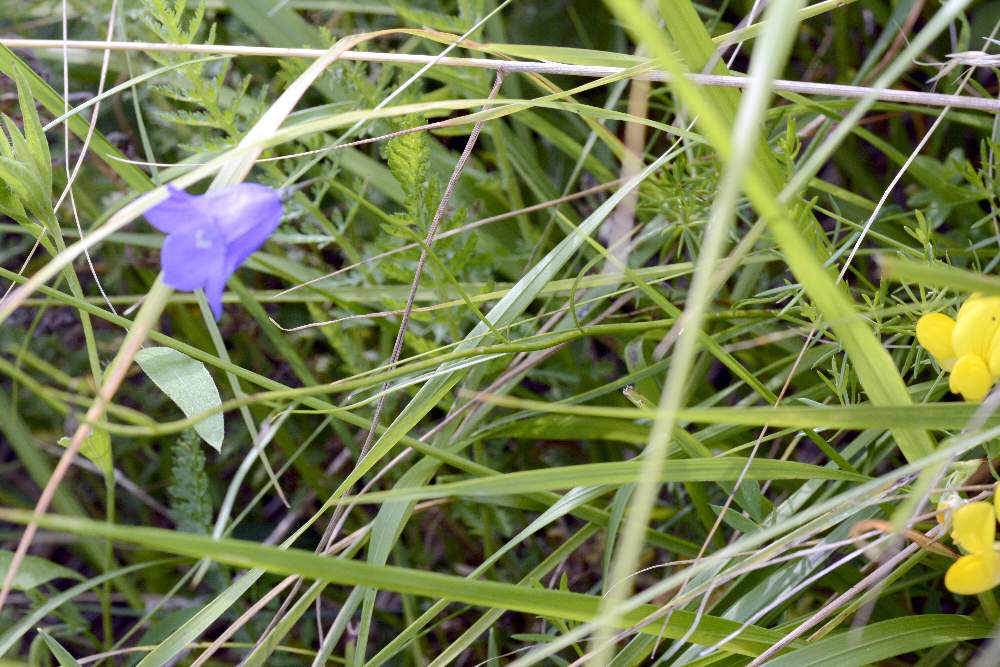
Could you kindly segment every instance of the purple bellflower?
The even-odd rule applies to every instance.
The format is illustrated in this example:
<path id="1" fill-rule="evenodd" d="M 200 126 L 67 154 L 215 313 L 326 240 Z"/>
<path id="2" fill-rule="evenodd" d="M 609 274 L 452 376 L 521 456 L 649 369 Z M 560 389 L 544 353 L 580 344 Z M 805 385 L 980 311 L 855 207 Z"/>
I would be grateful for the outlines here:
<path id="1" fill-rule="evenodd" d="M 182 291 L 203 289 L 216 319 L 221 318 L 223 290 L 229 278 L 241 264 L 267 240 L 279 225 L 283 211 L 282 199 L 278 191 L 263 185 L 251 183 L 238 183 L 197 197 L 168 184 L 169 197 L 146 211 L 146 217 L 155 228 L 167 234 L 161 250 L 161 263 L 165 284 Z"/>

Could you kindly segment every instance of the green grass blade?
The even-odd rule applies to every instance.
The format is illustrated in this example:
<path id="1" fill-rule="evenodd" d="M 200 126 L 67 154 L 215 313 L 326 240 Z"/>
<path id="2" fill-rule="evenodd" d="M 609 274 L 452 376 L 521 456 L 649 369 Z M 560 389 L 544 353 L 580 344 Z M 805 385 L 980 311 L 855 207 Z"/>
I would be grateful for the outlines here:
<path id="1" fill-rule="evenodd" d="M 939 645 L 987 638 L 993 635 L 993 625 L 965 616 L 929 614 L 897 618 L 868 625 L 858 629 L 830 636 L 804 647 L 769 660 L 768 667 L 859 667 L 872 664 Z"/>
<path id="2" fill-rule="evenodd" d="M 578 593 L 534 589 L 506 583 L 473 580 L 432 572 L 325 557 L 309 551 L 271 547 L 244 540 L 221 539 L 154 528 L 122 526 L 84 519 L 48 515 L 38 519 L 40 525 L 48 529 L 133 543 L 152 549 L 195 558 L 206 558 L 237 567 L 262 569 L 272 573 L 284 575 L 296 574 L 306 578 L 333 584 L 364 586 L 435 599 L 445 599 L 482 607 L 506 609 L 583 621 L 593 620 L 601 598 Z M 748 655 L 760 652 L 780 637 L 780 633 L 751 627 L 727 645 L 726 650 Z M 740 626 L 736 623 L 705 616 L 700 622 L 692 637 L 692 641 L 711 645 Z M 691 625 L 695 614 L 677 611 L 664 629 L 664 637 L 680 637 Z M 0 518 L 15 523 L 24 523 L 33 519 L 30 512 L 0 509 Z M 649 606 L 621 618 L 623 625 L 633 624 L 656 608 Z M 140 665 L 159 664 L 150 653 Z M 655 634 L 662 629 L 657 625 L 643 630 Z"/>
<path id="3" fill-rule="evenodd" d="M 398 488 L 388 491 L 345 497 L 344 503 L 373 503 L 399 499 L 412 500 L 463 496 L 476 497 L 525 493 L 592 485 L 618 486 L 636 482 L 644 473 L 647 464 L 641 460 L 620 462 L 574 465 L 523 471 L 464 481 L 438 484 L 421 488 Z M 679 459 L 667 463 L 658 478 L 659 482 L 731 481 L 738 479 L 747 462 L 741 458 L 713 458 L 709 459 Z M 867 477 L 834 469 L 787 461 L 757 460 L 750 462 L 744 478 L 750 480 L 787 480 L 818 479 L 852 481 L 865 481 Z"/>

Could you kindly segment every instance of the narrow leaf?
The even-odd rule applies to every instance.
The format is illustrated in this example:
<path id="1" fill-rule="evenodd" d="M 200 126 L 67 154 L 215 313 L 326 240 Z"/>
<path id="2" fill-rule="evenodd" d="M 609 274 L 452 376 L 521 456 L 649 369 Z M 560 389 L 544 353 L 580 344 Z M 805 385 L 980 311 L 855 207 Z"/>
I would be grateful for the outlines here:
<path id="1" fill-rule="evenodd" d="M 344 498 L 344 503 L 358 503 L 404 499 L 411 500 L 455 496 L 481 496 L 514 494 L 595 485 L 621 485 L 636 482 L 642 473 L 644 462 L 639 460 L 620 462 L 588 464 L 531 470 L 416 488 L 402 488 Z M 854 481 L 866 481 L 864 476 L 829 468 L 788 461 L 756 460 L 747 465 L 743 458 L 672 459 L 660 475 L 660 482 L 726 481 L 738 479 L 746 466 L 745 480 L 820 479 Z"/>
<path id="2" fill-rule="evenodd" d="M 834 635 L 768 661 L 769 667 L 860 667 L 864 665 L 876 664 L 893 657 L 943 644 L 990 637 L 994 631 L 992 625 L 966 616 L 936 614 L 898 618 L 873 624 L 854 631 Z"/>
<path id="3" fill-rule="evenodd" d="M 13 588 L 24 591 L 31 590 L 51 580 L 62 578 L 82 579 L 81 575 L 67 568 L 38 557 L 26 556 L 19 568 L 13 583 Z M 5 550 L 0 550 L 0 579 L 4 576 L 13 558 L 13 552 Z"/>
<path id="4" fill-rule="evenodd" d="M 108 480 L 114 475 L 110 436 L 105 430 L 97 429 L 85 440 L 80 450 L 80 454 L 95 464 Z M 62 447 L 68 447 L 71 438 L 63 437 L 58 440 L 58 444 Z"/>
<path id="5" fill-rule="evenodd" d="M 54 638 L 46 631 L 40 628 L 39 633 L 45 642 L 51 652 L 58 662 L 61 667 L 80 667 L 80 663 Z"/>

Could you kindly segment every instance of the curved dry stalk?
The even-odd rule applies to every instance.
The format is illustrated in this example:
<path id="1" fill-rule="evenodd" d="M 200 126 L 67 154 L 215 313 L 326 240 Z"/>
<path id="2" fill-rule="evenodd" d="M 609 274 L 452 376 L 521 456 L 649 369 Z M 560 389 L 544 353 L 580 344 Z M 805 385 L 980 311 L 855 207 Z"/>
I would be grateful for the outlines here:
<path id="1" fill-rule="evenodd" d="M 925 550 L 953 559 L 959 556 L 951 550 L 922 533 L 911 528 L 906 528 L 902 530 L 902 535 Z M 875 530 L 886 535 L 896 535 L 900 533 L 892 523 L 884 520 L 873 519 L 856 522 L 851 528 L 849 534 L 853 537 L 863 533 Z"/>
<path id="2" fill-rule="evenodd" d="M 428 230 L 414 274 L 389 363 L 389 370 L 394 369 L 399 359 L 423 270 L 436 238 L 438 228 L 466 164 L 476 144 L 483 126 L 483 120 L 474 125 L 461 155 L 448 182 L 440 203 Z M 377 430 L 380 415 L 384 402 L 384 396 L 376 406 L 375 415 L 372 420 L 372 427 L 369 431 L 358 459 L 365 457 Z M 502 69 L 497 74 L 494 84 L 487 99 L 496 98 L 505 76 Z M 382 389 L 386 391 L 390 386 L 387 382 Z"/>
<path id="3" fill-rule="evenodd" d="M 579 65 L 551 62 L 537 62 L 483 58 L 434 57 L 421 55 L 359 51 L 347 51 L 340 58 L 344 60 L 398 64 L 426 64 L 432 62 L 445 67 L 464 67 L 523 73 L 548 74 L 597 78 L 622 74 L 627 68 L 603 66 Z M 889 89 L 875 89 L 863 86 L 819 83 L 778 79 L 773 82 L 774 90 L 781 92 L 860 99 L 872 93 L 881 101 L 940 107 L 946 106 L 995 113 L 1000 111 L 1000 100 L 958 95 Z M 106 42 L 83 40 L 0 39 L 0 43 L 9 48 L 63 48 L 65 42 L 70 48 L 130 51 L 166 51 L 196 54 L 224 54 L 242 56 L 284 57 L 293 58 L 318 58 L 326 51 L 321 49 L 257 47 L 226 45 L 177 45 L 141 42 Z M 699 74 L 688 73 L 686 78 L 700 85 L 743 88 L 749 84 L 748 78 L 743 76 Z M 671 76 L 667 73 L 650 67 L 634 73 L 631 77 L 669 83 Z"/>
<path id="4" fill-rule="evenodd" d="M 102 96 L 105 88 L 106 78 L 110 62 L 111 50 L 104 49 L 95 104 L 79 156 L 71 168 L 70 163 L 70 131 L 68 122 L 64 123 L 64 144 L 67 182 L 52 210 L 57 212 L 65 199 L 69 198 L 73 218 L 81 240 L 84 235 L 73 192 L 73 186 L 79 174 L 90 147 L 99 117 Z M 69 112 L 69 67 L 68 48 L 65 44 L 62 50 L 63 58 L 63 74 L 64 114 Z M 86 261 L 97 287 L 109 309 L 117 315 L 117 312 L 109 300 L 98 276 L 89 251 L 85 250 Z M 111 43 L 114 35 L 114 27 L 118 6 L 118 0 L 113 0 L 109 12 L 107 36 L 105 43 Z M 64 40 L 68 40 L 67 33 L 68 28 L 66 0 L 63 1 L 62 24 Z"/>

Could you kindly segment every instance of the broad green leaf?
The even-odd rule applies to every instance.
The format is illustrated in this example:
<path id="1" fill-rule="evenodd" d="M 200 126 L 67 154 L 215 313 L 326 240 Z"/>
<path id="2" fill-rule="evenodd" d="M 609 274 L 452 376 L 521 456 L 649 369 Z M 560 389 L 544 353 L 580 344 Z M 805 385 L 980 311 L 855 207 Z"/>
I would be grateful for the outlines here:
<path id="1" fill-rule="evenodd" d="M 42 558 L 31 556 L 26 556 L 20 566 L 13 582 L 13 588 L 24 591 L 31 590 L 51 580 L 62 578 L 83 579 L 81 575 L 72 570 Z M 0 550 L 0 579 L 6 573 L 13 558 L 13 552 L 5 550 Z"/>
<path id="2" fill-rule="evenodd" d="M 107 430 L 97 429 L 88 436 L 79 450 L 80 454 L 95 464 L 108 481 L 114 477 L 113 461 L 111 449 L 111 440 Z M 58 440 L 58 444 L 62 447 L 68 447 L 71 438 L 63 437 Z"/>
<path id="3" fill-rule="evenodd" d="M 221 399 L 217 388 L 205 365 L 176 350 L 165 347 L 149 347 L 139 351 L 135 358 L 136 362 L 153 382 L 189 417 L 217 407 L 221 404 Z M 224 438 L 224 420 L 221 414 L 214 414 L 194 424 L 194 428 L 204 441 L 219 452 Z"/>

